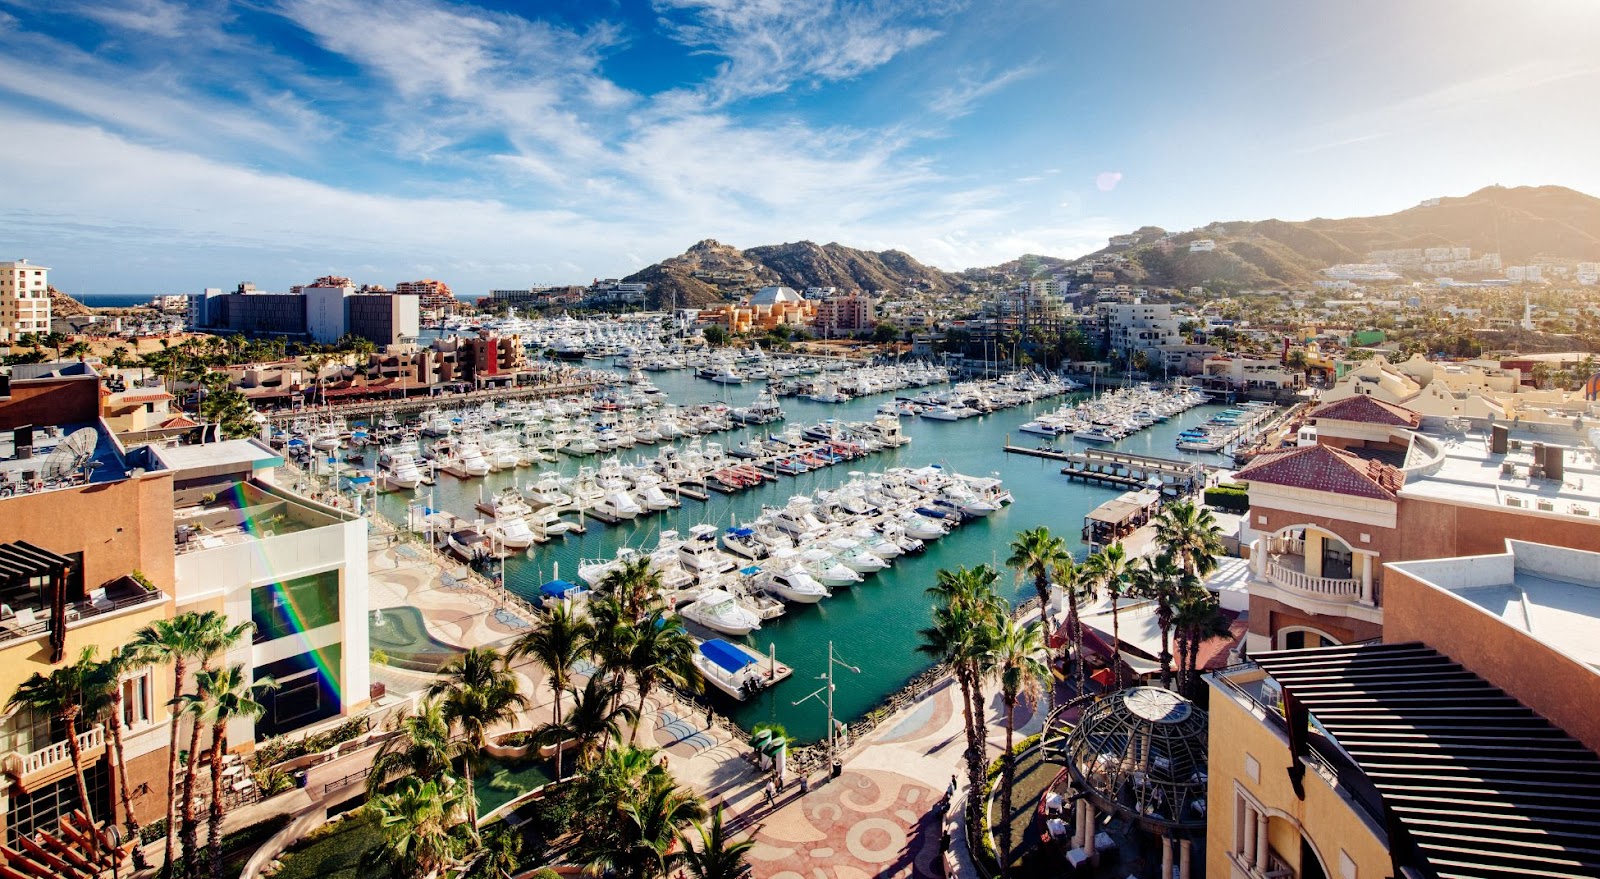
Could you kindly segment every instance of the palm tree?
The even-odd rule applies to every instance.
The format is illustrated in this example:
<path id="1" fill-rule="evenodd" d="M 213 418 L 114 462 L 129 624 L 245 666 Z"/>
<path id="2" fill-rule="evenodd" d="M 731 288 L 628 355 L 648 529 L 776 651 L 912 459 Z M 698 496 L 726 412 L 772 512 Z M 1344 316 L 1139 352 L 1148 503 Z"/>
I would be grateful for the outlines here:
<path id="1" fill-rule="evenodd" d="M 148 664 L 148 659 L 137 649 L 130 645 L 119 650 L 106 660 L 95 665 L 93 674 L 86 680 L 83 699 L 85 713 L 93 717 L 104 717 L 109 728 L 118 779 L 117 786 L 124 816 L 124 825 L 129 839 L 139 840 L 140 825 L 133 809 L 131 789 L 128 781 L 123 736 L 122 676 L 130 669 Z M 141 870 L 146 867 L 141 846 L 134 846 L 132 853 L 135 867 Z"/>
<path id="2" fill-rule="evenodd" d="M 970 791 L 978 791 L 982 786 L 986 753 L 984 682 L 993 621 L 1002 614 L 993 586 L 998 574 L 986 565 L 971 569 L 941 570 L 937 572 L 935 585 L 926 590 L 940 600 L 933 613 L 933 626 L 922 630 L 919 651 L 937 657 L 951 666 L 962 692 L 963 714 L 967 744 L 966 756 Z M 968 797 L 969 817 L 976 821 L 978 805 L 975 797 Z"/>
<path id="3" fill-rule="evenodd" d="M 1143 597 L 1155 600 L 1157 604 L 1156 617 L 1161 634 L 1161 647 L 1160 658 L 1162 687 L 1169 688 L 1171 684 L 1171 671 L 1172 659 L 1170 639 L 1176 598 L 1192 584 L 1198 585 L 1198 580 L 1183 570 L 1170 554 L 1164 552 L 1144 560 L 1144 564 L 1135 569 L 1132 579 L 1135 588 Z"/>
<path id="4" fill-rule="evenodd" d="M 1052 535 L 1047 527 L 1042 526 L 1019 532 L 1010 546 L 1012 552 L 1006 561 L 1007 566 L 1015 569 L 1018 579 L 1031 578 L 1039 600 L 1042 618 L 1049 618 L 1043 614 L 1048 601 L 1052 576 L 1058 563 L 1065 557 L 1069 557 L 1063 539 Z"/>
<path id="5" fill-rule="evenodd" d="M 234 719 L 254 719 L 264 713 L 266 706 L 256 699 L 258 692 L 277 688 L 276 682 L 268 677 L 251 683 L 243 665 L 237 664 L 214 670 L 203 671 L 195 676 L 200 703 L 209 705 L 209 719 L 212 726 L 210 757 L 212 788 L 208 819 L 209 859 L 212 879 L 223 879 L 222 837 L 223 793 L 222 759 L 227 743 L 227 724 Z M 202 873 L 197 859 L 190 857 L 195 863 L 191 874 L 197 877 Z"/>
<path id="6" fill-rule="evenodd" d="M 595 629 L 587 618 L 575 614 L 566 603 L 560 603 L 539 617 L 532 630 L 519 638 L 509 652 L 512 657 L 529 657 L 547 672 L 547 683 L 554 693 L 553 720 L 559 722 L 562 716 L 562 695 L 571 686 L 577 663 L 588 656 Z M 556 778 L 562 778 L 562 749 L 557 748 L 555 758 Z"/>
<path id="7" fill-rule="evenodd" d="M 63 350 L 63 354 L 68 357 L 76 357 L 80 363 L 84 361 L 92 349 L 88 342 L 81 340 L 77 340 L 67 345 Z"/>
<path id="8" fill-rule="evenodd" d="M 719 805 L 712 814 L 709 827 L 697 821 L 690 822 L 697 836 L 698 846 L 692 845 L 688 835 L 680 833 L 683 848 L 680 863 L 693 879 L 738 879 L 747 871 L 746 860 L 748 851 L 754 846 L 754 839 L 732 840 L 724 826 L 724 810 Z"/>
<path id="9" fill-rule="evenodd" d="M 1190 501 L 1181 501 L 1169 505 L 1160 511 L 1152 522 L 1155 528 L 1155 541 L 1162 551 L 1174 557 L 1187 575 L 1204 576 L 1216 568 L 1216 559 L 1224 553 L 1220 535 L 1220 529 L 1213 515 L 1209 510 Z"/>
<path id="10" fill-rule="evenodd" d="M 193 718 L 182 789 L 181 820 L 182 847 L 186 858 L 192 863 L 197 863 L 199 857 L 197 801 L 195 788 L 199 765 L 199 754 L 202 720 L 209 706 L 203 704 L 199 707 L 190 707 Z M 198 630 L 198 654 L 200 668 L 196 675 L 198 695 L 200 676 L 210 672 L 215 658 L 233 647 L 253 629 L 253 624 L 249 622 L 231 625 L 221 612 L 208 611 L 199 615 Z M 183 692 L 179 689 L 173 693 L 181 709 L 186 706 Z"/>
<path id="11" fill-rule="evenodd" d="M 1227 617 L 1222 614 L 1218 600 L 1210 591 L 1202 587 L 1195 586 L 1184 591 L 1176 601 L 1173 614 L 1173 626 L 1178 635 L 1179 691 L 1192 698 L 1197 684 L 1197 667 L 1200 645 L 1215 637 L 1226 637 L 1232 634 Z"/>
<path id="12" fill-rule="evenodd" d="M 212 611 L 205 614 L 190 612 L 165 620 L 155 620 L 135 633 L 131 647 L 152 663 L 171 663 L 173 670 L 173 701 L 168 703 L 173 713 L 169 733 L 168 799 L 166 822 L 166 845 L 162 876 L 170 876 L 176 857 L 178 806 L 178 760 L 180 752 L 178 746 L 179 726 L 177 722 L 178 698 L 182 693 L 189 662 L 201 654 L 204 646 L 203 630 L 215 624 L 208 616 L 221 616 Z"/>
<path id="13" fill-rule="evenodd" d="M 391 876 L 420 877 L 433 875 L 451 862 L 465 847 L 457 830 L 467 797 L 462 785 L 458 785 L 452 777 L 445 775 L 437 779 L 425 781 L 412 777 L 402 778 L 391 793 L 376 797 L 369 805 L 382 832 L 382 843 L 363 857 L 363 866 L 383 868 Z"/>
<path id="14" fill-rule="evenodd" d="M 603 835 L 587 853 L 590 869 L 610 869 L 623 879 L 653 879 L 662 875 L 677 858 L 668 854 L 681 829 L 693 821 L 704 817 L 704 809 L 696 796 L 668 778 L 649 786 L 621 803 L 620 818 L 610 832 Z"/>
<path id="15" fill-rule="evenodd" d="M 1076 692 L 1081 695 L 1086 691 L 1087 681 L 1085 668 L 1083 623 L 1079 610 L 1080 602 L 1085 599 L 1093 599 L 1095 584 L 1093 580 L 1083 577 L 1071 554 L 1066 554 L 1056 564 L 1055 579 L 1061 585 L 1068 602 L 1068 627 L 1074 655 Z"/>
<path id="16" fill-rule="evenodd" d="M 389 777 L 399 774 L 431 782 L 448 773 L 458 752 L 451 738 L 449 725 L 438 700 L 426 699 L 419 704 L 417 712 L 401 721 L 398 735 L 383 742 L 373 760 L 367 779 L 368 798 L 376 797 Z"/>
<path id="17" fill-rule="evenodd" d="M 535 731 L 535 741 L 541 745 L 553 745 L 558 749 L 565 747 L 567 742 L 576 742 L 578 766 L 587 768 L 592 765 L 602 751 L 602 741 L 621 737 L 622 724 L 634 722 L 636 715 L 632 706 L 615 704 L 622 685 L 613 678 L 597 674 L 590 677 L 583 688 L 569 687 L 568 691 L 573 697 L 573 704 L 563 719 L 543 725 Z"/>
<path id="18" fill-rule="evenodd" d="M 647 606 L 653 602 L 661 587 L 660 573 L 653 569 L 650 557 L 642 555 L 624 561 L 606 574 L 599 584 L 599 593 L 617 599 L 621 604 L 627 620 L 636 620 L 646 612 Z"/>
<path id="19" fill-rule="evenodd" d="M 997 669 L 1004 707 L 1005 750 L 1002 756 L 1002 814 L 1006 816 L 1002 824 L 1001 859 L 1001 875 L 1008 876 L 1012 853 L 1012 798 L 1015 779 L 1015 756 L 1012 752 L 1015 723 L 1015 710 L 1020 697 L 1036 699 L 1044 681 L 1050 679 L 1050 671 L 1045 660 L 1046 648 L 1041 635 L 1042 626 L 1036 622 L 1023 626 L 1010 616 L 1003 616 L 996 625 L 990 651 L 991 663 Z"/>
<path id="20" fill-rule="evenodd" d="M 487 745 L 488 729 L 497 724 L 514 721 L 519 711 L 526 707 L 527 699 L 520 691 L 515 677 L 499 652 L 492 648 L 474 647 L 440 668 L 440 677 L 428 689 L 428 695 L 441 699 L 441 709 L 446 720 L 461 731 L 465 739 L 462 751 L 468 818 L 473 834 L 478 834 L 477 811 L 473 779 L 473 762 L 480 758 Z"/>
<path id="21" fill-rule="evenodd" d="M 507 826 L 501 821 L 484 834 L 478 853 L 478 859 L 467 879 L 510 879 L 522 870 L 523 836 L 518 830 Z"/>
<path id="22" fill-rule="evenodd" d="M 119 346 L 113 348 L 106 358 L 106 362 L 112 369 L 119 370 L 130 365 L 129 356 L 129 349 L 125 346 Z"/>
<path id="23" fill-rule="evenodd" d="M 50 716 L 63 730 L 74 771 L 79 800 L 85 815 L 93 822 L 92 806 L 88 794 L 77 725 L 82 713 L 83 696 L 96 672 L 92 648 L 85 648 L 77 661 L 52 669 L 48 675 L 36 672 L 18 686 L 8 702 L 9 707 L 21 706 Z"/>
<path id="24" fill-rule="evenodd" d="M 1112 660 L 1114 672 L 1114 689 L 1122 688 L 1122 669 L 1120 633 L 1120 620 L 1118 602 L 1128 585 L 1132 564 L 1120 540 L 1104 547 L 1098 552 L 1088 557 L 1080 568 L 1080 576 L 1092 584 L 1092 588 L 1103 591 L 1111 603 L 1111 612 L 1113 641 Z"/>
<path id="25" fill-rule="evenodd" d="M 676 618 L 668 618 L 663 608 L 656 608 L 634 627 L 627 652 L 626 666 L 632 676 L 639 695 L 638 704 L 629 743 L 636 742 L 645 711 L 648 695 L 660 685 L 686 686 L 699 684 L 700 680 L 694 671 L 693 658 L 696 648 L 693 641 Z"/>

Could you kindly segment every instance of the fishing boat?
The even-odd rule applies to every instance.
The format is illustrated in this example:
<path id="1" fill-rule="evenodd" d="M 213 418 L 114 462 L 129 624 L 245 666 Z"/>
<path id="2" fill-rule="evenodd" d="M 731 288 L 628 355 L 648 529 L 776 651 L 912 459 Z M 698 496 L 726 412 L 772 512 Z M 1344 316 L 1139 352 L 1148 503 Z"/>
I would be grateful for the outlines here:
<path id="1" fill-rule="evenodd" d="M 742 701 L 765 687 L 768 681 L 759 666 L 759 659 L 746 648 L 721 639 L 708 639 L 700 644 L 693 655 L 692 662 L 707 684 L 736 699 Z"/>
<path id="2" fill-rule="evenodd" d="M 706 628 L 729 635 L 742 636 L 760 628 L 761 622 L 757 614 L 741 605 L 733 594 L 721 589 L 711 589 L 706 591 L 696 600 L 678 609 L 678 613 L 686 619 Z"/>

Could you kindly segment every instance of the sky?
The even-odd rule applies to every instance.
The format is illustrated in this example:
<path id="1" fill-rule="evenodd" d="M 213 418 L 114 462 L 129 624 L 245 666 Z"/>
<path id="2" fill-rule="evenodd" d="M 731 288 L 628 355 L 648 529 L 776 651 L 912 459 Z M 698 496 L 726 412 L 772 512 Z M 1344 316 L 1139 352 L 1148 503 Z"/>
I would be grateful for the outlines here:
<path id="1" fill-rule="evenodd" d="M 469 4 L 427 0 L 252 0 L 237 3 L 160 0 L 0 0 L 0 256 L 50 265 L 55 286 L 78 295 L 188 292 L 250 280 L 275 290 L 333 272 L 368 284 L 436 277 L 463 293 L 623 276 L 709 237 L 741 247 L 804 240 L 903 251 L 945 270 L 997 264 L 1027 252 L 1070 257 L 1101 248 L 1108 236 L 1149 224 L 1182 230 L 1221 220 L 1382 214 L 1489 185 L 1559 184 L 1600 195 L 1600 3 L 1593 0 L 1341 0 L 1335 3 L 1223 0 L 562 0 Z"/>

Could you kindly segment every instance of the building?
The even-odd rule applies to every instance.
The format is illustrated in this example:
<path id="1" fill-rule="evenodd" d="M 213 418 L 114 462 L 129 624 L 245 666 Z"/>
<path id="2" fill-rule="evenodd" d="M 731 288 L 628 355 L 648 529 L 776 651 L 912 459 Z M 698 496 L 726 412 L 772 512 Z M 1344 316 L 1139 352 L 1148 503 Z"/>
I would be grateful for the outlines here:
<path id="1" fill-rule="evenodd" d="M 415 295 L 400 293 L 360 293 L 345 298 L 346 318 L 343 333 L 366 339 L 381 347 L 393 345 L 418 338 L 420 334 L 420 299 Z"/>
<path id="2" fill-rule="evenodd" d="M 48 279 L 49 268 L 29 263 L 25 258 L 12 261 L 0 262 L 0 342 L 14 344 L 21 335 L 30 333 L 45 334 L 51 332 L 51 310 Z"/>
<path id="3" fill-rule="evenodd" d="M 1215 251 L 1216 245 L 1214 240 L 1210 239 L 1199 239 L 1189 243 L 1189 253 L 1210 252 Z"/>
<path id="4" fill-rule="evenodd" d="M 397 282 L 394 292 L 401 295 L 417 295 L 419 311 L 431 319 L 437 319 L 455 312 L 461 304 L 455 298 L 452 289 L 443 282 L 430 279 L 416 281 Z"/>
<path id="5" fill-rule="evenodd" d="M 1495 552 L 1386 565 L 1389 613 L 1381 642 L 1256 654 L 1251 662 L 1211 675 L 1208 774 L 1207 877 L 1495 877 L 1510 876 L 1591 877 L 1600 874 L 1600 757 L 1600 724 L 1591 708 L 1600 700 L 1600 657 L 1591 634 L 1600 627 L 1600 554 L 1509 539 Z"/>
<path id="6" fill-rule="evenodd" d="M 804 298 L 791 288 L 780 286 L 767 286 L 739 304 L 720 304 L 701 310 L 698 315 L 699 322 L 719 324 L 728 328 L 729 332 L 742 333 L 757 330 L 771 330 L 781 325 L 792 326 L 809 326 L 815 323 L 819 303 Z"/>
<path id="7" fill-rule="evenodd" d="M 367 594 L 367 544 L 365 520 L 349 512 L 328 507 L 283 490 L 274 483 L 275 468 L 284 462 L 276 453 L 253 440 L 232 441 L 157 449 L 153 454 L 171 478 L 170 540 L 175 547 L 175 597 L 180 611 L 221 611 L 234 623 L 253 623 L 253 640 L 230 651 L 225 661 L 242 664 L 255 680 L 270 676 L 279 686 L 258 696 L 268 709 L 258 720 L 238 719 L 229 726 L 230 739 L 239 743 L 284 734 L 367 707 L 370 697 Z"/>
<path id="8" fill-rule="evenodd" d="M 826 299 L 817 304 L 814 324 L 819 334 L 828 337 L 838 333 L 851 333 L 872 328 L 876 322 L 874 302 L 871 297 L 859 292 L 855 292 L 844 296 L 837 296 Z"/>
<path id="9" fill-rule="evenodd" d="M 15 378 L 0 391 L 0 691 L 8 696 L 33 673 L 47 674 L 91 646 L 102 656 L 130 641 L 137 629 L 173 614 L 172 476 L 142 450 L 124 451 L 100 417 L 100 379 L 91 366 L 73 364 L 34 377 Z M 65 729 L 28 708 L 13 708 L 0 715 L 0 819 L 7 846 L 40 829 L 55 831 L 58 819 L 78 803 Z M 171 697 L 171 675 L 166 669 L 146 667 L 127 672 L 121 683 L 124 751 L 133 809 L 146 822 L 165 814 L 168 723 L 165 705 Z M 87 717 L 77 735 L 95 816 L 119 824 L 120 806 L 105 723 Z"/>
<path id="10" fill-rule="evenodd" d="M 1146 303 L 1136 298 L 1131 301 L 1112 301 L 1096 303 L 1095 309 L 1104 319 L 1110 350 L 1130 356 L 1137 351 L 1149 351 L 1182 342 L 1180 330 L 1181 320 L 1173 314 L 1173 305 L 1166 303 Z"/>
<path id="11" fill-rule="evenodd" d="M 189 322 L 192 328 L 234 332 L 252 336 L 278 336 L 332 344 L 348 334 L 364 338 L 381 347 L 416 338 L 420 332 L 419 297 L 411 294 L 357 289 L 342 278 L 323 278 L 310 285 L 297 286 L 288 294 L 257 291 L 252 283 L 242 282 L 234 292 L 226 294 L 213 287 L 190 299 Z"/>
<path id="12" fill-rule="evenodd" d="M 1288 366 L 1277 358 L 1264 358 L 1235 355 L 1219 355 L 1205 359 L 1201 374 L 1207 388 L 1230 390 L 1244 390 L 1267 389 L 1276 391 L 1297 390 L 1305 387 L 1306 377 L 1302 371 Z"/>
<path id="13" fill-rule="evenodd" d="M 1384 631 L 1386 598 L 1382 572 L 1385 563 L 1492 552 L 1508 537 L 1578 548 L 1600 546 L 1600 467 L 1575 450 L 1499 424 L 1488 436 L 1454 433 L 1441 440 L 1421 431 L 1421 413 L 1363 394 L 1327 403 L 1310 412 L 1299 447 L 1262 453 L 1234 474 L 1249 488 L 1250 511 L 1240 539 L 1250 550 L 1248 651 L 1348 643 L 1377 637 Z"/>

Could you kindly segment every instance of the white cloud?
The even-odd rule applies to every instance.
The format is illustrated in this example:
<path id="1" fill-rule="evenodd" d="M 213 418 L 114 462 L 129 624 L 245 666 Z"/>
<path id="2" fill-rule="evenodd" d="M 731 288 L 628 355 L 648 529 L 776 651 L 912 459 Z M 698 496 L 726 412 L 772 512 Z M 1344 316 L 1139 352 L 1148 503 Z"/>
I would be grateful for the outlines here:
<path id="1" fill-rule="evenodd" d="M 704 95 L 714 106 L 742 98 L 785 92 L 795 84 L 832 82 L 851 79 L 886 64 L 897 55 L 932 41 L 940 32 L 924 24 L 945 10 L 938 4 L 872 0 L 654 0 L 662 27 L 680 42 L 696 50 L 725 59 L 713 80 L 705 85 Z"/>
<path id="2" fill-rule="evenodd" d="M 1041 69 L 1039 65 L 1030 63 L 1000 71 L 996 73 L 986 67 L 966 67 L 956 73 L 955 83 L 939 91 L 929 102 L 930 110 L 949 119 L 958 118 L 972 113 L 979 101 L 1013 83 L 1033 75 Z"/>

